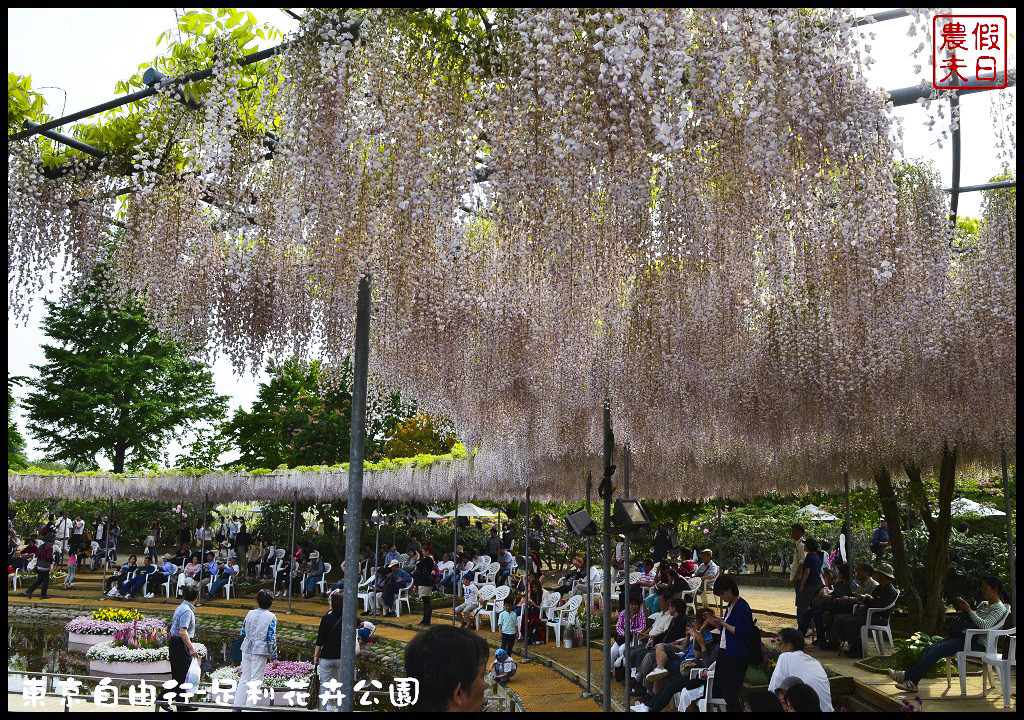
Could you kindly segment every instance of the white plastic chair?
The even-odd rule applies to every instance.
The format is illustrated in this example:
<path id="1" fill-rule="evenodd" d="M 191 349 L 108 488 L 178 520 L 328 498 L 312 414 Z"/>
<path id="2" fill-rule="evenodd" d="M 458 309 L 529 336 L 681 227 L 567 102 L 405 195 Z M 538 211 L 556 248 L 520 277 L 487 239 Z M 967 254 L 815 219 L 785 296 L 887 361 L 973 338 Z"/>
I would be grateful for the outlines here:
<path id="1" fill-rule="evenodd" d="M 187 576 L 183 570 L 175 574 L 175 596 L 180 595 L 186 584 Z M 170 590 L 169 583 L 165 583 L 164 589 L 166 597 L 170 598 Z"/>
<path id="2" fill-rule="evenodd" d="M 283 548 L 278 548 L 274 553 L 275 561 L 272 567 L 272 571 L 275 590 L 277 586 L 277 578 L 279 573 L 284 569 L 285 565 L 284 559 L 287 551 Z"/>
<path id="3" fill-rule="evenodd" d="M 896 596 L 892 603 L 884 607 L 878 608 L 871 608 L 867 610 L 866 624 L 860 628 L 860 640 L 863 653 L 867 656 L 867 643 L 868 633 L 871 632 L 879 655 L 884 654 L 882 639 L 883 634 L 888 638 L 889 644 L 893 647 L 893 638 L 890 627 L 891 612 L 898 601 L 901 592 L 896 589 Z M 872 615 L 889 612 L 890 616 L 886 621 L 885 625 L 872 624 Z M 840 642 L 839 654 L 842 654 L 842 646 L 846 640 Z"/>
<path id="4" fill-rule="evenodd" d="M 984 660 L 985 655 L 989 653 L 989 636 L 993 633 L 1000 631 L 1011 615 L 1008 611 L 999 623 L 987 629 L 970 629 L 965 632 L 965 638 L 964 649 L 956 653 L 955 659 L 959 668 L 964 669 L 968 659 Z M 951 670 L 954 657 L 946 657 L 946 666 L 947 689 L 951 687 Z M 985 646 L 985 650 L 977 651 L 972 649 L 973 641 L 977 637 Z M 987 677 L 983 677 L 983 690 L 987 679 L 989 669 L 987 665 L 982 668 Z M 966 695 L 966 687 L 964 682 L 961 686 L 961 695 Z M 965 669 L 959 674 L 965 675 Z"/>
<path id="5" fill-rule="evenodd" d="M 1008 630 L 995 632 L 989 634 L 988 644 L 990 651 L 986 653 L 983 659 L 986 671 L 983 675 L 983 693 L 985 690 L 985 677 L 990 667 L 998 672 L 1003 699 L 1004 709 L 1008 709 L 1010 704 L 1011 690 L 1011 674 L 1016 665 L 1016 627 Z M 1003 658 L 998 652 L 997 643 L 998 637 L 1008 636 L 1010 638 L 1007 656 Z M 961 681 L 961 694 L 965 694 L 965 688 L 966 682 L 964 665 L 961 665 L 960 675 Z"/>
<path id="6" fill-rule="evenodd" d="M 173 584 L 177 585 L 179 576 L 182 574 L 180 570 L 178 570 L 166 578 L 164 583 L 162 583 L 160 587 L 162 587 L 165 593 L 165 597 L 169 599 L 170 593 L 170 586 Z"/>
<path id="7" fill-rule="evenodd" d="M 478 566 L 484 568 L 475 572 L 475 580 L 477 583 L 488 584 L 494 584 L 495 578 L 500 566 L 500 564 L 496 562 L 487 562 L 489 564 Z"/>
<path id="8" fill-rule="evenodd" d="M 479 628 L 479 616 L 482 614 L 488 619 L 490 628 L 493 633 L 497 628 L 497 618 L 498 614 L 503 608 L 504 601 L 508 596 L 512 589 L 506 585 L 497 587 L 493 596 L 485 605 L 483 605 L 477 619 L 477 623 Z"/>
<path id="9" fill-rule="evenodd" d="M 680 597 L 688 608 L 692 608 L 695 617 L 697 613 L 696 606 L 696 596 L 701 590 L 703 583 L 702 578 L 693 577 L 684 579 L 688 585 L 689 589 L 681 591 Z"/>
<path id="10" fill-rule="evenodd" d="M 377 576 L 373 574 L 359 584 L 357 588 L 357 599 L 363 601 L 363 608 L 364 612 L 371 612 L 375 603 L 374 598 L 375 590 L 373 586 Z"/>
<path id="11" fill-rule="evenodd" d="M 480 626 L 481 614 L 485 612 L 484 608 L 486 608 L 488 604 L 493 598 L 497 590 L 496 586 L 492 583 L 488 583 L 480 586 L 478 590 L 477 599 L 478 607 L 475 613 L 475 627 L 479 632 Z"/>
<path id="12" fill-rule="evenodd" d="M 407 611 L 411 615 L 411 606 L 409 596 L 409 585 L 398 590 L 396 594 L 394 603 L 396 616 L 400 618 L 400 608 L 402 602 L 406 603 Z"/>
<path id="13" fill-rule="evenodd" d="M 479 555 L 476 562 L 477 567 L 486 567 L 491 564 L 492 560 L 489 555 Z"/>
<path id="14" fill-rule="evenodd" d="M 728 708 L 725 700 L 720 698 L 713 698 L 713 682 L 715 673 L 714 670 L 708 670 L 707 681 L 704 697 L 697 701 L 698 710 L 702 712 L 727 712 Z M 694 667 L 691 671 L 691 678 L 694 677 L 694 672 L 698 678 L 701 670 Z"/>
<path id="15" fill-rule="evenodd" d="M 17 590 L 17 586 L 19 574 L 19 568 L 15 568 L 13 573 L 10 578 L 13 586 L 13 590 L 15 591 Z"/>
<path id="16" fill-rule="evenodd" d="M 546 626 L 554 629 L 556 646 L 561 646 L 561 634 L 563 626 L 567 627 L 572 625 L 576 616 L 577 611 L 583 600 L 583 596 L 574 596 L 567 601 L 566 604 L 549 611 L 550 615 L 550 619 L 546 622 Z"/>
<path id="17" fill-rule="evenodd" d="M 320 580 L 315 584 L 319 589 L 320 594 L 324 594 L 326 591 L 326 581 L 327 575 L 331 572 L 332 568 L 332 564 L 327 562 L 324 563 L 325 571 Z"/>

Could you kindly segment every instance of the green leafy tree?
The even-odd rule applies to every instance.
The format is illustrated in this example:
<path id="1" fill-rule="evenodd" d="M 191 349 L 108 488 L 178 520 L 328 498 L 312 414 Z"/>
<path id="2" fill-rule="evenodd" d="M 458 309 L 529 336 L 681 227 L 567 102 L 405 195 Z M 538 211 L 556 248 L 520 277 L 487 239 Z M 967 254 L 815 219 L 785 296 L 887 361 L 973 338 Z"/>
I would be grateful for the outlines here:
<path id="1" fill-rule="evenodd" d="M 223 432 L 242 453 L 236 464 L 250 468 L 276 468 L 281 466 L 330 465 L 348 462 L 351 432 L 352 366 L 348 359 L 339 367 L 324 367 L 319 360 L 308 362 L 291 359 L 279 365 L 271 363 L 266 367 L 271 380 L 260 385 L 258 396 L 250 411 L 238 409 Z M 365 458 L 371 462 L 383 459 L 385 445 L 392 430 L 397 424 L 415 414 L 415 404 L 403 400 L 398 390 L 386 390 L 372 384 L 368 390 L 367 405 Z M 317 514 L 332 544 L 338 564 L 344 555 L 344 539 L 337 522 L 344 514 L 344 502 L 330 502 L 300 508 L 311 509 Z"/>
<path id="2" fill-rule="evenodd" d="M 27 461 L 24 454 L 25 442 L 16 425 L 12 420 L 12 412 L 15 406 L 16 402 L 11 391 L 11 385 L 25 380 L 21 377 L 13 378 L 9 375 L 8 388 L 8 468 L 17 470 L 27 467 Z"/>
<path id="3" fill-rule="evenodd" d="M 437 421 L 425 412 L 406 419 L 395 426 L 383 448 L 384 456 L 388 458 L 406 458 L 422 454 L 441 455 L 450 452 L 456 441 L 455 435 L 450 421 L 446 419 Z"/>
<path id="4" fill-rule="evenodd" d="M 155 462 L 166 442 L 194 423 L 215 420 L 224 416 L 227 398 L 215 393 L 212 375 L 202 362 L 190 358 L 179 344 L 161 338 L 147 321 L 142 306 L 134 301 L 118 308 L 108 308 L 98 290 L 102 271 L 98 271 L 91 284 L 65 294 L 60 303 L 46 301 L 47 315 L 42 325 L 45 333 L 57 343 L 42 346 L 47 363 L 34 367 L 40 376 L 30 384 L 36 389 L 25 399 L 30 431 L 41 440 L 50 459 L 95 467 L 100 453 L 113 464 L 113 471 L 119 473 Z"/>

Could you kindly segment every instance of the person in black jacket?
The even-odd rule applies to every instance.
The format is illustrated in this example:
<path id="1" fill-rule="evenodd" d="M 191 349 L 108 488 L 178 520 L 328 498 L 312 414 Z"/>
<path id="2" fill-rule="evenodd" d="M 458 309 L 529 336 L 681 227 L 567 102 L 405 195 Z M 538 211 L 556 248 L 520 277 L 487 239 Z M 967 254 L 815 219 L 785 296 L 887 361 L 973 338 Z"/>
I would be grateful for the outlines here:
<path id="1" fill-rule="evenodd" d="M 660 562 L 666 559 L 668 552 L 672 545 L 672 542 L 667 523 L 662 523 L 659 527 L 656 533 L 653 544 L 652 556 L 655 562 Z"/>
<path id="2" fill-rule="evenodd" d="M 418 590 L 419 597 L 423 605 L 423 616 L 418 625 L 427 626 L 431 625 L 432 605 L 432 594 L 435 579 L 434 575 L 435 563 L 432 553 L 432 545 L 429 541 L 422 545 L 423 553 L 414 570 L 413 580 Z"/>

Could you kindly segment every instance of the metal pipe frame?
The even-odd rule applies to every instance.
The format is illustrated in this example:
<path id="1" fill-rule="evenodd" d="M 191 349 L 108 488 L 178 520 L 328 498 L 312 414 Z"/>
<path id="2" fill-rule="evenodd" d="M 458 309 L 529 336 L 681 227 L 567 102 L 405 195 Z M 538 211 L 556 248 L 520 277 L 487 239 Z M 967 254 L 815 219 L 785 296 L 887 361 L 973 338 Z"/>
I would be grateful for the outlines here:
<path id="1" fill-rule="evenodd" d="M 612 463 L 614 448 L 614 436 L 611 425 L 610 404 L 606 398 L 603 409 L 603 430 L 604 434 L 603 457 L 603 477 L 599 494 L 603 501 L 603 578 L 602 582 L 603 656 L 602 712 L 611 712 L 612 670 L 610 660 L 611 633 L 611 504 L 612 490 L 610 485 L 614 467 Z"/>
<path id="2" fill-rule="evenodd" d="M 356 322 L 354 342 L 353 374 L 347 515 L 345 523 L 346 538 L 345 559 L 346 567 L 357 567 L 360 542 L 366 419 L 368 359 L 371 303 L 371 279 L 368 274 L 362 276 L 359 282 L 356 309 Z M 341 680 L 343 695 L 341 706 L 342 712 L 350 712 L 354 709 L 355 663 L 355 644 L 348 638 L 355 638 L 357 619 L 357 583 L 345 583 L 341 641 Z"/>
<path id="3" fill-rule="evenodd" d="M 297 512 L 297 493 L 293 493 L 293 514 L 291 524 L 291 550 L 286 567 L 286 580 L 288 603 L 287 615 L 292 613 L 292 586 L 291 569 L 295 556 L 295 532 Z"/>
<path id="4" fill-rule="evenodd" d="M 458 597 L 459 589 L 463 574 L 459 571 L 458 564 L 459 559 L 457 550 L 458 544 L 457 540 L 458 532 L 458 510 L 459 506 L 458 495 L 458 489 L 456 484 L 455 491 L 455 508 L 453 514 L 453 557 L 454 563 L 453 568 L 452 591 L 453 595 L 452 602 L 452 625 L 456 626 L 456 616 L 455 609 L 458 605 Z M 524 616 L 524 628 L 527 627 Z"/>
<path id="5" fill-rule="evenodd" d="M 586 689 L 582 697 L 587 698 L 593 697 L 591 682 L 592 665 L 591 654 L 591 622 L 592 602 L 591 559 L 591 535 L 586 535 L 585 541 L 586 595 L 586 627 L 585 631 L 586 653 Z M 586 480 L 586 510 L 589 516 L 591 509 L 592 473 L 588 469 Z"/>
<path id="6" fill-rule="evenodd" d="M 628 534 L 623 534 L 623 554 L 624 586 L 625 590 L 622 610 L 626 615 L 626 621 L 624 625 L 623 663 L 624 671 L 624 690 L 625 694 L 624 711 L 629 714 L 631 708 L 630 697 L 630 685 L 631 672 L 629 656 L 629 652 L 631 645 L 631 626 L 630 605 L 631 595 L 630 574 L 631 576 L 629 541 Z M 627 441 L 623 448 L 623 498 L 629 499 L 629 486 L 631 459 L 630 445 Z"/>
<path id="7" fill-rule="evenodd" d="M 524 541 L 525 543 L 523 553 L 524 558 L 526 587 L 526 601 L 524 605 L 524 625 L 527 630 L 524 636 L 524 647 L 522 661 L 524 664 L 530 662 L 528 653 L 529 649 L 529 567 L 530 560 L 529 555 L 530 550 L 529 537 L 530 513 L 530 486 L 527 485 L 526 491 L 524 533 Z M 537 570 L 539 575 L 539 566 Z"/>

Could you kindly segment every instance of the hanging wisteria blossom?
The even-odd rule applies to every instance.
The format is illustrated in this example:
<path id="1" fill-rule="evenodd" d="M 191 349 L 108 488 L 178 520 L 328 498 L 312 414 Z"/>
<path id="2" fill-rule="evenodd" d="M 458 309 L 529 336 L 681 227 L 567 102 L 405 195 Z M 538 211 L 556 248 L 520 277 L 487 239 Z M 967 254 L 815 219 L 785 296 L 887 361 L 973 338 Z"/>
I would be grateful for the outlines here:
<path id="1" fill-rule="evenodd" d="M 366 493 L 388 498 L 465 495 L 516 498 L 528 483 L 537 499 L 579 497 L 586 469 L 598 466 L 602 407 L 609 402 L 617 436 L 633 448 L 633 493 L 650 498 L 733 496 L 837 485 L 846 469 L 858 480 L 911 458 L 923 466 L 955 442 L 965 459 L 989 460 L 1015 442 L 1015 194 L 1009 190 L 987 200 L 977 244 L 961 256 L 951 250 L 947 202 L 933 172 L 897 161 L 901 153 L 884 92 L 870 89 L 863 75 L 871 54 L 852 13 L 837 9 L 651 9 L 529 8 L 488 13 L 488 45 L 428 43 L 405 11 L 370 10 L 357 18 L 329 9 L 310 9 L 285 52 L 272 59 L 254 118 L 239 122 L 239 75 L 228 50 L 218 54 L 203 111 L 190 111 L 164 91 L 149 99 L 131 172 L 134 191 L 121 226 L 110 224 L 117 171 L 111 164 L 44 180 L 31 143 L 9 145 L 9 304 L 18 315 L 62 256 L 72 281 L 82 282 L 101 259 L 115 269 L 112 296 L 141 295 L 163 333 L 229 356 L 239 369 L 311 352 L 339 362 L 350 350 L 357 282 L 364 273 L 373 278 L 370 370 L 416 396 L 424 409 L 449 415 L 474 456 L 428 472 L 396 471 L 368 477 Z M 279 481 L 327 498 L 337 477 L 300 473 Z M 170 163 L 167 146 L 182 148 Z"/>

